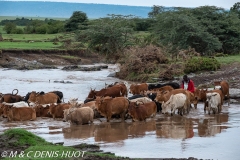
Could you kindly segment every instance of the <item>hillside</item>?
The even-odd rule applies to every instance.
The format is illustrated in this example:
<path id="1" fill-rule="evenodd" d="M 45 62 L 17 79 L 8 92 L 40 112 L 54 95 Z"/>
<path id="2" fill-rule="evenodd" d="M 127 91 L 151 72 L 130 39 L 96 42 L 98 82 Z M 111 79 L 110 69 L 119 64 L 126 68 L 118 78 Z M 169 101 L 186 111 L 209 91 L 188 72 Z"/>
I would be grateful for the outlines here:
<path id="1" fill-rule="evenodd" d="M 55 2 L 46 2 L 20 1 L 0 1 L 0 16 L 12 16 L 35 17 L 50 17 L 69 18 L 75 10 L 76 11 L 81 11 L 85 12 L 90 20 L 91 18 L 95 18 L 106 17 L 108 13 L 109 14 L 128 15 L 134 15 L 142 18 L 146 18 L 148 17 L 148 13 L 151 11 L 151 7 L 134 6 L 118 5 L 96 4 L 77 3 Z"/>

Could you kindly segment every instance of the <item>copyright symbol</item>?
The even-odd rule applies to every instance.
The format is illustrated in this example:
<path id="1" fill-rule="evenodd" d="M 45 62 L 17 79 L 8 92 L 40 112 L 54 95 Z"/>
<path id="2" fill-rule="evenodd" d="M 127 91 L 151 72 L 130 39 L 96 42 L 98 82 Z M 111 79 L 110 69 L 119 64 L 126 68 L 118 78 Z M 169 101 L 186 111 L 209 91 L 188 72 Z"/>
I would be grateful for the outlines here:
<path id="1" fill-rule="evenodd" d="M 3 151 L 1 155 L 1 157 L 7 157 L 8 154 L 7 151 Z"/>

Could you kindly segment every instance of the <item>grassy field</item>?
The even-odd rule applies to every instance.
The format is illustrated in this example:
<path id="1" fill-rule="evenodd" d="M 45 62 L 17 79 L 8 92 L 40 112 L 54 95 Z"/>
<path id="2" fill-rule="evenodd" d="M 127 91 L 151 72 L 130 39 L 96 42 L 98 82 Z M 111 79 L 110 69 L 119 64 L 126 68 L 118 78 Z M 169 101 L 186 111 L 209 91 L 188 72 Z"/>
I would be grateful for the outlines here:
<path id="1" fill-rule="evenodd" d="M 69 19 L 67 18 L 63 18 L 49 17 L 31 17 L 17 16 L 0 16 L 0 21 L 8 19 L 6 20 L 15 20 L 16 18 L 20 18 L 20 19 L 24 17 L 26 19 L 30 19 L 45 20 L 46 18 L 49 19 L 59 20 L 63 21 Z"/>
<path id="2" fill-rule="evenodd" d="M 223 57 L 214 57 L 222 64 L 230 64 L 235 62 L 239 62 L 240 64 L 240 54 L 236 54 L 238 55 L 231 55 Z"/>
<path id="3" fill-rule="evenodd" d="M 61 42 L 57 42 L 57 44 L 53 44 L 53 42 L 30 42 L 32 43 L 24 42 L 0 42 L 0 49 L 55 49 L 61 46 L 62 44 Z"/>
<path id="4" fill-rule="evenodd" d="M 56 38 L 63 36 L 65 35 L 61 34 L 2 34 L 3 39 L 7 39 L 20 40 L 26 41 L 28 40 L 37 41 L 35 40 L 40 41 L 44 41 Z"/>

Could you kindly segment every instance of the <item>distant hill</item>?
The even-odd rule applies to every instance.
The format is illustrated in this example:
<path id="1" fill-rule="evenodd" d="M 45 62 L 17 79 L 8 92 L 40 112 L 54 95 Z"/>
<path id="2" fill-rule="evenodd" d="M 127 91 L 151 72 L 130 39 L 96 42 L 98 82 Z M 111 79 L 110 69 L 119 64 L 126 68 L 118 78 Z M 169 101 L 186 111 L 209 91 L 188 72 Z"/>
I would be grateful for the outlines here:
<path id="1" fill-rule="evenodd" d="M 35 17 L 47 17 L 66 18 L 70 18 L 70 17 L 74 11 L 81 11 L 87 14 L 87 15 L 89 19 L 95 18 L 106 17 L 108 13 L 109 14 L 128 15 L 132 15 L 137 16 L 141 18 L 146 18 L 148 17 L 148 13 L 151 11 L 151 7 L 134 6 L 118 5 L 96 4 L 77 3 L 55 2 L 44 2 L 22 1 L 0 1 L 0 16 L 12 16 Z"/>

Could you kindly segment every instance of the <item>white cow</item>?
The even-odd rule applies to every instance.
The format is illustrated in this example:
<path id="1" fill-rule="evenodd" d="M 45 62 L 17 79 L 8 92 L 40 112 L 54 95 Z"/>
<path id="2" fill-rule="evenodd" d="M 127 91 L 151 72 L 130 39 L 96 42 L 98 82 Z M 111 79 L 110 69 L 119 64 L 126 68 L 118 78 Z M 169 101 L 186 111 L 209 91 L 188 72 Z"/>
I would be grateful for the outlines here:
<path id="1" fill-rule="evenodd" d="M 147 102 L 152 102 L 152 100 L 150 98 L 146 97 L 142 97 L 138 98 L 135 99 L 129 100 L 131 102 L 136 102 L 137 105 L 142 104 L 149 103 Z"/>
<path id="2" fill-rule="evenodd" d="M 186 95 L 182 93 L 177 93 L 179 94 L 171 95 L 171 96 L 167 102 L 164 102 L 163 100 L 162 105 L 162 113 L 166 113 L 168 109 L 171 109 L 171 115 L 173 115 L 174 114 L 176 109 L 180 110 L 180 114 L 182 115 L 182 113 L 183 109 L 187 109 L 187 97 Z"/>
<path id="3" fill-rule="evenodd" d="M 210 92 L 212 93 L 206 93 L 206 96 L 207 100 L 206 100 L 208 103 L 208 107 L 207 107 L 209 115 L 211 110 L 212 110 L 214 114 L 218 112 L 219 114 L 222 108 L 221 101 L 221 97 L 219 93 L 215 92 Z"/>
<path id="4" fill-rule="evenodd" d="M 9 103 L 3 102 L 2 104 L 9 106 L 16 107 L 16 108 L 25 107 L 29 107 L 28 103 L 27 103 L 24 101 L 19 101 L 21 102 Z"/>

